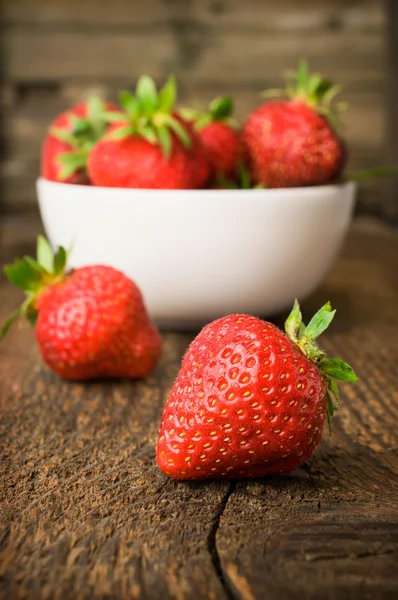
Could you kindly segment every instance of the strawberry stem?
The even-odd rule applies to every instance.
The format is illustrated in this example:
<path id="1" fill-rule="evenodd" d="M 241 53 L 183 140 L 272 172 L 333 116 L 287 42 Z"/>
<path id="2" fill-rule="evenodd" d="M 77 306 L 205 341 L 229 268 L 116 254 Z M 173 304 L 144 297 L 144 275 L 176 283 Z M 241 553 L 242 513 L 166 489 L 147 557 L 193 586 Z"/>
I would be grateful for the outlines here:
<path id="1" fill-rule="evenodd" d="M 262 93 L 263 97 L 269 98 L 274 97 L 287 97 L 288 99 L 300 101 L 315 109 L 320 114 L 326 117 L 333 126 L 337 128 L 339 124 L 338 118 L 340 113 L 347 109 L 347 103 L 341 102 L 334 102 L 335 98 L 341 89 L 340 86 L 333 85 L 331 81 L 325 79 L 318 73 L 310 73 L 308 67 L 307 61 L 301 60 L 297 71 L 289 70 L 285 72 L 285 89 L 277 89 L 267 90 Z"/>
<path id="2" fill-rule="evenodd" d="M 394 176 L 398 176 L 398 168 L 397 164 L 392 166 L 384 166 L 376 167 L 371 169 L 354 172 L 343 177 L 341 181 L 354 181 L 358 182 L 368 180 L 385 177 Z"/>
<path id="3" fill-rule="evenodd" d="M 295 343 L 304 355 L 316 364 L 326 381 L 327 395 L 327 408 L 326 415 L 330 430 L 331 425 L 331 421 L 336 410 L 336 405 L 340 403 L 338 388 L 335 380 L 356 383 L 358 380 L 353 370 L 348 364 L 337 358 L 328 359 L 325 352 L 317 345 L 316 340 L 328 327 L 332 321 L 336 313 L 328 302 L 317 312 L 306 326 L 302 320 L 302 316 L 299 304 L 296 299 L 292 310 L 285 324 L 285 331 L 290 340 Z"/>
<path id="4" fill-rule="evenodd" d="M 125 91 L 121 92 L 120 99 L 124 112 L 118 120 L 124 125 L 109 134 L 110 139 L 121 140 L 132 135 L 140 136 L 153 145 L 159 144 L 165 157 L 169 158 L 172 151 L 172 132 L 185 147 L 190 149 L 192 142 L 190 136 L 183 124 L 173 114 L 177 93 L 176 84 L 174 76 L 170 77 L 158 93 L 154 82 L 148 75 L 144 75 L 139 78 L 136 87 L 135 94 Z"/>
<path id="5" fill-rule="evenodd" d="M 229 95 L 225 97 L 217 97 L 212 100 L 206 109 L 200 109 L 181 107 L 178 110 L 179 114 L 185 119 L 192 120 L 195 122 L 195 129 L 199 131 L 213 122 L 217 122 L 224 123 L 233 128 L 237 128 L 239 123 L 231 116 L 234 110 L 233 101 Z"/>

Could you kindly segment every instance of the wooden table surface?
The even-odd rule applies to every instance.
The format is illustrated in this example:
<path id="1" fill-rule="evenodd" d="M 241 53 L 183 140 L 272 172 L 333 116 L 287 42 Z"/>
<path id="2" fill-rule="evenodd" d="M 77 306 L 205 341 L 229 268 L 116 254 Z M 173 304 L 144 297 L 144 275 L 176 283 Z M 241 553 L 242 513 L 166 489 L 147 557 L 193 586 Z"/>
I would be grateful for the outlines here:
<path id="1" fill-rule="evenodd" d="M 331 438 L 327 432 L 316 455 L 293 475 L 248 481 L 179 483 L 164 476 L 155 465 L 155 444 L 162 408 L 192 334 L 164 332 L 164 353 L 156 372 L 145 381 L 75 384 L 57 379 L 40 361 L 32 330 L 26 324 L 14 329 L 0 347 L 0 437 L 1 441 L 0 468 L 0 593 L 2 598 L 90 599 L 260 599 L 381 599 L 398 597 L 398 501 L 397 497 L 398 355 L 398 233 L 372 221 L 356 221 L 341 256 L 322 288 L 303 305 L 305 318 L 329 298 L 337 310 L 336 321 L 322 340 L 327 351 L 350 362 L 361 379 L 357 386 L 342 386 L 342 405 L 335 420 Z M 31 251 L 38 224 L 14 219 L 3 225 L 2 258 L 6 261 Z M 1 321 L 20 300 L 20 294 L 2 281 L 0 317 Z"/>

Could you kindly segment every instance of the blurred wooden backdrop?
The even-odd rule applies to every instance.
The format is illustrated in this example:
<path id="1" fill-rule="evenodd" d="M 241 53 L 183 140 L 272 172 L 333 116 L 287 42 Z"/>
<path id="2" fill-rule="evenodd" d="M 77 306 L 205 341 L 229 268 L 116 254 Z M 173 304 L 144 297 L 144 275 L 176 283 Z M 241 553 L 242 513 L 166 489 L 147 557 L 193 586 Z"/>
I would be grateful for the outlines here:
<path id="1" fill-rule="evenodd" d="M 386 156 L 386 42 L 385 38 L 386 20 L 383 0 L 3 0 L 3 24 L 2 28 L 3 60 L 5 149 L 3 160 L 3 210 L 14 211 L 35 208 L 34 182 L 39 172 L 40 144 L 49 123 L 58 113 L 85 96 L 89 91 L 97 90 L 112 99 L 117 89 L 132 87 L 140 74 L 146 72 L 162 82 L 171 71 L 178 76 L 181 100 L 185 103 L 209 99 L 215 95 L 231 93 L 235 97 L 237 117 L 241 118 L 261 101 L 258 94 L 263 88 L 279 86 L 281 70 L 296 67 L 299 57 L 307 57 L 311 67 L 345 86 L 344 96 L 351 106 L 344 119 L 351 151 L 350 166 L 354 170 L 382 163 Z M 381 200 L 384 183 L 377 182 L 363 186 L 359 211 L 381 215 Z"/>

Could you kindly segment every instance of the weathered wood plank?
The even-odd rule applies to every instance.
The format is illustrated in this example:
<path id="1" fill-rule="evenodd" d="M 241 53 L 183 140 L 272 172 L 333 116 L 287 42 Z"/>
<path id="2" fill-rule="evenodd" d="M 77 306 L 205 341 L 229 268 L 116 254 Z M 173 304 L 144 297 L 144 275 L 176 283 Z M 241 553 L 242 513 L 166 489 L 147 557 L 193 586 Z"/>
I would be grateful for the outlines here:
<path id="1" fill-rule="evenodd" d="M 164 357 L 156 373 L 143 382 L 98 383 L 90 386 L 67 384 L 56 379 L 41 365 L 32 330 L 24 326 L 11 332 L 7 345 L 0 346 L 0 438 L 1 442 L 0 481 L 0 526 L 3 536 L 0 540 L 0 596 L 12 598 L 76 598 L 103 597 L 110 594 L 118 598 L 179 598 L 190 599 L 211 597 L 223 600 L 226 596 L 213 564 L 211 549 L 212 532 L 224 503 L 229 484 L 209 483 L 204 494 L 203 486 L 191 485 L 185 486 L 164 478 L 154 463 L 154 450 L 159 418 L 165 396 L 173 381 L 183 351 L 190 340 L 189 336 L 169 334 L 164 337 Z M 0 322 L 20 299 L 20 293 L 1 283 Z M 14 254 L 31 252 L 34 246 L 23 239 L 7 248 L 6 261 Z M 20 578 L 20 568 L 26 569 L 27 577 Z M 26 548 L 23 559 L 19 548 L 21 544 Z M 104 437 L 103 443 L 98 444 L 99 435 Z"/>
<path id="2" fill-rule="evenodd" d="M 37 0 L 33 3 L 29 0 L 5 0 L 2 17 L 7 25 L 26 23 L 44 26 L 51 25 L 96 27 L 102 25 L 106 27 L 147 26 L 155 27 L 171 19 L 178 21 L 193 21 L 223 29 L 252 27 L 256 29 L 288 31 L 304 30 L 308 31 L 340 27 L 360 29 L 373 29 L 383 27 L 385 19 L 383 8 L 379 0 L 367 0 L 360 3 L 354 0 L 323 0 L 321 4 L 316 0 L 304 0 L 299 3 L 295 0 L 287 0 L 279 4 L 271 0 L 247 0 L 243 3 L 239 0 L 148 0 L 141 2 L 130 0 L 114 0 L 110 11 L 108 0 L 86 0 L 82 3 L 78 0 Z"/>
<path id="3" fill-rule="evenodd" d="M 388 88 L 387 109 L 387 139 L 388 155 L 392 164 L 398 164 L 398 115 L 397 111 L 398 101 L 398 40 L 397 36 L 398 24 L 398 7 L 397 3 L 390 0 L 385 1 L 388 18 L 387 35 L 388 57 L 388 78 L 389 84 Z M 385 209 L 385 216 L 393 222 L 398 223 L 398 181 L 393 181 L 386 196 Z"/>
<path id="4" fill-rule="evenodd" d="M 44 81 L 60 81 L 72 78 L 104 79 L 113 77 L 133 80 L 145 71 L 155 77 L 166 77 L 170 71 L 184 75 L 186 80 L 200 83 L 219 81 L 263 85 L 267 86 L 279 81 L 283 70 L 294 67 L 300 56 L 306 57 L 310 62 L 312 68 L 343 84 L 364 81 L 378 86 L 384 81 L 385 71 L 384 65 L 385 51 L 382 36 L 377 32 L 362 33 L 341 30 L 298 35 L 289 34 L 240 32 L 220 33 L 217 28 L 199 31 L 189 28 L 173 31 L 169 29 L 151 34 L 144 32 L 96 33 L 78 32 L 67 33 L 52 31 L 35 32 L 29 29 L 22 31 L 5 31 L 4 42 L 8 57 L 6 64 L 6 80 L 23 82 Z"/>
<path id="5" fill-rule="evenodd" d="M 29 30 L 4 33 L 4 43 L 8 58 L 6 65 L 6 78 L 22 81 L 33 81 L 60 80 L 73 77 L 105 78 L 110 76 L 121 77 L 131 76 L 132 80 L 138 73 L 147 72 L 156 77 L 163 76 L 168 70 L 167 66 L 174 60 L 175 48 L 172 33 L 166 30 L 154 34 L 124 33 L 118 34 L 105 32 L 100 35 L 85 32 L 63 33 L 48 31 L 35 33 Z"/>
<path id="6" fill-rule="evenodd" d="M 365 597 L 373 599 L 393 598 L 398 591 L 398 577 L 385 577 L 387 570 L 396 568 L 398 560 L 398 485 L 397 436 L 394 428 L 398 420 L 395 384 L 398 347 L 396 336 L 389 336 L 388 330 L 398 331 L 398 319 L 393 314 L 398 291 L 394 262 L 387 257 L 398 252 L 397 234 L 382 239 L 379 230 L 368 229 L 366 234 L 349 239 L 344 256 L 336 265 L 324 288 L 317 293 L 307 305 L 308 314 L 320 303 L 329 298 L 338 311 L 338 320 L 325 339 L 324 346 L 329 354 L 347 358 L 360 375 L 360 382 L 355 389 L 342 388 L 342 404 L 330 438 L 325 436 L 321 449 L 306 468 L 284 479 L 239 484 L 230 497 L 217 534 L 217 546 L 223 570 L 232 587 L 237 587 L 243 598 L 281 599 L 356 598 L 360 585 Z"/>
<path id="7" fill-rule="evenodd" d="M 396 362 L 398 321 L 396 311 L 398 288 L 394 258 L 398 250 L 397 233 L 365 220 L 355 224 L 344 251 L 324 286 L 304 306 L 306 316 L 328 297 L 336 307 L 340 318 L 325 336 L 325 349 L 350 361 L 360 376 L 360 385 L 344 390 L 342 406 L 336 418 L 332 438 L 326 435 L 319 451 L 309 463 L 290 476 L 234 483 L 203 482 L 194 484 L 172 482 L 159 473 L 154 463 L 154 444 L 162 407 L 190 335 L 166 333 L 163 359 L 155 374 L 143 382 L 81 385 L 61 382 L 40 364 L 31 328 L 11 331 L 8 345 L 0 345 L 0 440 L 3 460 L 0 464 L 0 519 L 4 534 L 0 541 L 0 595 L 5 598 L 138 598 L 192 600 L 239 598 L 245 600 L 324 598 L 344 600 L 359 597 L 375 600 L 391 600 L 398 593 L 397 565 L 398 551 L 397 446 Z M 7 220 L 9 225 L 3 230 L 4 260 L 31 251 L 38 224 Z M 0 321 L 14 305 L 20 295 L 1 284 Z"/>

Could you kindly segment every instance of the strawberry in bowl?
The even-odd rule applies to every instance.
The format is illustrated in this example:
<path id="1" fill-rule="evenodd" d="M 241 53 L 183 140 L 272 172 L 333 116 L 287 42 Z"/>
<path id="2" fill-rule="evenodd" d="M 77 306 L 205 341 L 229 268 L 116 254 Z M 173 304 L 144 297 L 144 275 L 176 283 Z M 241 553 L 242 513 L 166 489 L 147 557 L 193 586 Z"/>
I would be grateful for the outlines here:
<path id="1" fill-rule="evenodd" d="M 94 144 L 103 136 L 108 127 L 109 114 L 114 113 L 119 110 L 116 106 L 95 96 L 91 96 L 88 100 L 77 105 L 58 116 L 51 125 L 43 142 L 41 160 L 41 172 L 43 177 L 48 180 L 72 184 L 85 184 L 90 182 L 87 172 L 87 161 L 89 153 Z"/>
<path id="2" fill-rule="evenodd" d="M 268 101 L 250 114 L 243 127 L 242 136 L 250 167 L 255 181 L 269 188 L 282 188 L 324 184 L 334 179 L 342 170 L 346 157 L 345 144 L 337 133 L 335 126 L 337 114 L 345 105 L 332 102 L 339 88 L 317 74 L 309 74 L 306 61 L 301 61 L 298 72 L 292 78 L 289 74 L 286 90 L 270 90 L 271 95 L 284 93 L 287 98 Z"/>
<path id="3" fill-rule="evenodd" d="M 158 93 L 152 79 L 143 75 L 138 81 L 135 95 L 125 92 L 121 94 L 121 101 L 124 111 L 110 116 L 114 122 L 106 134 L 95 144 L 90 153 L 88 161 L 88 170 L 90 178 L 95 186 L 125 188 L 168 189 L 192 189 L 204 186 L 209 176 L 209 166 L 206 154 L 201 142 L 190 123 L 182 119 L 174 110 L 176 91 L 174 78 L 170 78 Z"/>
<path id="4" fill-rule="evenodd" d="M 241 142 L 238 124 L 232 117 L 233 107 L 233 102 L 231 97 L 218 97 L 211 101 L 207 110 L 203 111 L 190 108 L 183 108 L 179 109 L 179 113 L 186 119 L 192 121 L 207 154 L 210 166 L 213 181 L 219 179 L 227 180 L 235 178 L 239 167 L 243 161 L 244 157 L 244 150 Z"/>

